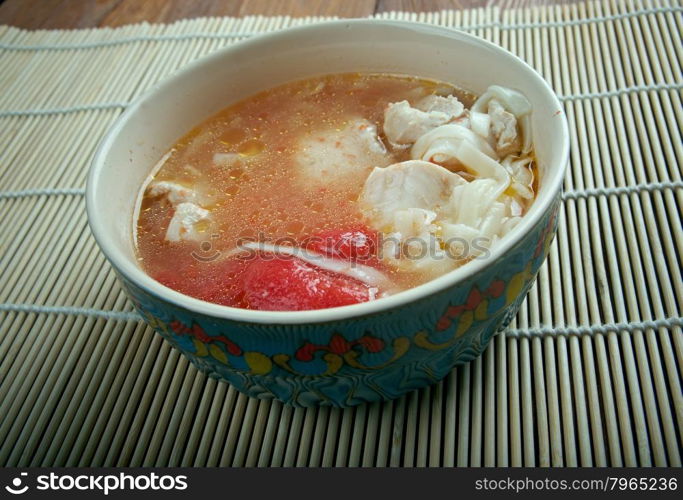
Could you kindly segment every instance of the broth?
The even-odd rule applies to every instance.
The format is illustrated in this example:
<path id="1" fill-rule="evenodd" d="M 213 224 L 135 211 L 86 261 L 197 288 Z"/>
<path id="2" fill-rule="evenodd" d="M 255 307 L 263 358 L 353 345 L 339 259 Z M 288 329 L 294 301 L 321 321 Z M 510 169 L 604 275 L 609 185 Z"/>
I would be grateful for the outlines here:
<path id="1" fill-rule="evenodd" d="M 412 77 L 378 74 L 343 74 L 323 76 L 285 84 L 247 98 L 223 110 L 192 130 L 175 144 L 162 166 L 146 186 L 138 218 L 136 239 L 139 262 L 147 273 L 164 284 L 179 291 L 202 299 L 237 307 L 262 308 L 245 298 L 240 278 L 247 268 L 243 257 L 235 253 L 243 241 L 260 241 L 291 248 L 301 247 L 312 236 L 343 230 L 365 235 L 386 229 L 369 225 L 367 212 L 359 202 L 368 178 L 374 167 L 384 167 L 411 160 L 411 148 L 400 144 L 391 144 L 382 128 L 386 110 L 391 103 L 406 101 L 413 103 L 431 95 L 454 96 L 469 109 L 477 97 L 448 84 Z M 391 260 L 375 259 L 364 264 L 378 269 L 391 280 L 391 290 L 375 290 L 370 294 L 394 293 L 419 285 L 434 277 L 433 269 L 427 272 L 417 266 L 394 265 Z M 180 205 L 172 201 L 174 191 L 168 191 L 167 186 L 181 186 L 191 192 L 187 197 L 201 207 L 187 213 L 192 225 L 192 236 L 169 241 L 169 228 Z M 472 180 L 472 173 L 461 169 L 461 179 Z M 325 301 L 303 308 L 326 307 Z M 298 309 L 295 301 L 282 309 Z M 526 167 L 535 182 L 532 163 Z M 269 288 L 257 279 L 255 287 Z M 181 237 L 188 226 L 178 226 Z M 531 201 L 524 201 L 521 216 Z M 370 138 L 377 130 L 378 140 Z"/>

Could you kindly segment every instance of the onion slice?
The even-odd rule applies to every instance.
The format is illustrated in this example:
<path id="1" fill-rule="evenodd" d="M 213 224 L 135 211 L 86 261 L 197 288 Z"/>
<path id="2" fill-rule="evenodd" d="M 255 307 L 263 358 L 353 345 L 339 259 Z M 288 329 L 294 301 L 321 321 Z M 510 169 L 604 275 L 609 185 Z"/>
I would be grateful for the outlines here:
<path id="1" fill-rule="evenodd" d="M 467 142 L 462 142 L 459 147 L 456 154 L 456 159 L 481 178 L 490 178 L 496 181 L 498 185 L 495 194 L 494 199 L 498 198 L 510 184 L 510 176 L 506 169 L 499 163 L 489 157 Z"/>
<path id="2" fill-rule="evenodd" d="M 470 125 L 473 132 L 486 139 L 488 137 L 491 120 L 491 118 L 488 114 L 480 112 L 471 112 L 469 116 L 470 120 Z"/>
<path id="3" fill-rule="evenodd" d="M 470 142 L 484 154 L 493 159 L 497 158 L 496 154 L 488 143 L 480 136 L 464 126 L 457 124 L 447 124 L 434 129 L 421 136 L 415 143 L 411 151 L 411 158 L 426 161 L 431 161 L 433 156 L 438 155 L 448 156 L 447 151 L 450 151 L 453 147 L 465 142 Z"/>

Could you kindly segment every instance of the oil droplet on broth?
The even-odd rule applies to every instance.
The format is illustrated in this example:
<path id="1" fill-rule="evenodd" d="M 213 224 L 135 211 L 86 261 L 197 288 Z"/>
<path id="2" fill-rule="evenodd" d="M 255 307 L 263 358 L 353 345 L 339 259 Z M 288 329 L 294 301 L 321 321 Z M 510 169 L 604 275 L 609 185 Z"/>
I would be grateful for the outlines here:
<path id="1" fill-rule="evenodd" d="M 246 135 L 245 130 L 238 128 L 231 128 L 220 134 L 219 139 L 220 142 L 226 145 L 233 145 L 237 144 L 241 142 L 245 139 Z"/>
<path id="2" fill-rule="evenodd" d="M 245 156 L 254 156 L 262 152 L 265 148 L 265 144 L 259 140 L 255 139 L 251 139 L 243 143 L 237 150 L 240 155 Z"/>
<path id="3" fill-rule="evenodd" d="M 303 230 L 304 226 L 303 222 L 299 221 L 293 221 L 286 223 L 284 229 L 288 236 L 297 236 L 301 234 Z"/>
<path id="4" fill-rule="evenodd" d="M 231 180 L 235 180 L 240 178 L 244 173 L 243 169 L 238 167 L 234 168 L 229 171 L 229 176 Z"/>

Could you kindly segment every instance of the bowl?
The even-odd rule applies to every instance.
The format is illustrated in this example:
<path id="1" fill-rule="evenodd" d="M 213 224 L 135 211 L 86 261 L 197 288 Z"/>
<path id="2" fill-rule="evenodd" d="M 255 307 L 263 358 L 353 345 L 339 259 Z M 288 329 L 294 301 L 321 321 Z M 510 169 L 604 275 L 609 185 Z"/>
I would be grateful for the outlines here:
<path id="1" fill-rule="evenodd" d="M 341 407 L 394 398 L 442 379 L 456 365 L 472 360 L 484 350 L 492 335 L 513 318 L 547 253 L 556 228 L 561 189 L 569 148 L 567 124 L 559 101 L 542 77 L 516 56 L 486 41 L 458 31 L 423 24 L 375 20 L 354 20 L 314 24 L 256 37 L 215 52 L 191 64 L 144 94 L 128 107 L 104 138 L 92 162 L 86 192 L 88 220 L 97 242 L 115 270 L 123 288 L 144 320 L 206 374 L 227 382 L 248 396 L 277 399 L 295 406 L 333 405 Z M 190 129 L 233 102 L 286 82 L 316 75 L 347 72 L 376 72 L 412 75 L 449 82 L 478 94 L 494 83 L 522 91 L 532 103 L 532 128 L 539 173 L 538 197 L 521 223 L 495 245 L 487 259 L 478 259 L 421 286 L 372 302 L 322 310 L 290 312 L 244 310 L 208 303 L 171 290 L 149 277 L 138 264 L 133 243 L 134 207 L 141 185 L 161 156 Z"/>

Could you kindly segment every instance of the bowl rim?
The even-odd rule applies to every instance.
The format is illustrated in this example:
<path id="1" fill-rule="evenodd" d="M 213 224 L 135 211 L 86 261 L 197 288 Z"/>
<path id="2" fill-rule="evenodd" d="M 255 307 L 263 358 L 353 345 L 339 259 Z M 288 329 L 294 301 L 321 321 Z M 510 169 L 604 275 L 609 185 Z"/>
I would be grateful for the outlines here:
<path id="1" fill-rule="evenodd" d="M 468 279 L 494 263 L 521 240 L 543 217 L 561 191 L 569 155 L 569 130 L 563 107 L 549 84 L 527 63 L 511 52 L 489 41 L 456 29 L 417 22 L 369 19 L 353 19 L 322 22 L 261 34 L 217 50 L 188 64 L 145 91 L 132 102 L 112 125 L 100 143 L 91 162 L 86 189 L 86 210 L 91 230 L 99 247 L 115 269 L 138 287 L 177 307 L 214 318 L 232 320 L 243 323 L 268 324 L 317 324 L 378 314 L 429 297 Z M 219 60 L 227 53 L 243 50 L 253 45 L 276 42 L 280 38 L 300 35 L 310 31 L 330 28 L 349 27 L 349 25 L 376 25 L 382 27 L 415 30 L 467 40 L 514 61 L 527 69 L 531 77 L 546 91 L 558 109 L 562 138 L 560 150 L 553 157 L 544 181 L 550 186 L 537 196 L 529 211 L 513 229 L 498 242 L 485 259 L 477 259 L 432 280 L 394 295 L 363 303 L 332 308 L 300 311 L 267 311 L 243 309 L 211 303 L 185 295 L 163 285 L 152 278 L 141 268 L 117 251 L 96 208 L 95 195 L 101 169 L 113 143 L 130 118 L 158 91 L 171 85 L 180 77 Z"/>

